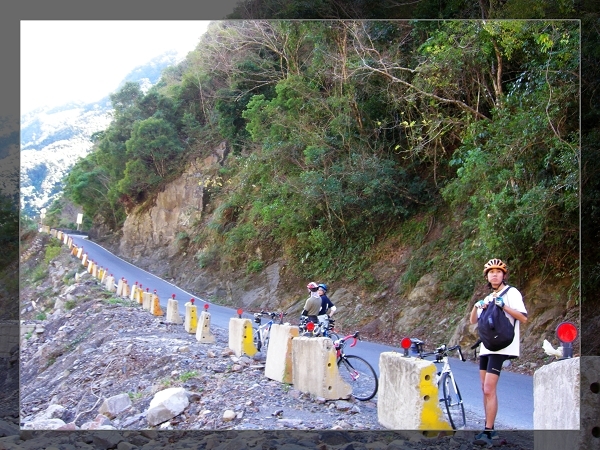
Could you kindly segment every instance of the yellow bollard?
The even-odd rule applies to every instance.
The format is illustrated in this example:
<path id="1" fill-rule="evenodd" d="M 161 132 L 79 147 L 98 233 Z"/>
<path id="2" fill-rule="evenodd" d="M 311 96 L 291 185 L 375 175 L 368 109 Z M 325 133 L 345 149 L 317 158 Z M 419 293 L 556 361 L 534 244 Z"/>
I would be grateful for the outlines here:
<path id="1" fill-rule="evenodd" d="M 191 298 L 190 301 L 185 304 L 185 312 L 186 310 L 184 325 L 185 330 L 189 333 L 194 334 L 196 333 L 198 320 L 197 313 L 197 308 L 194 304 L 195 299 Z"/>
<path id="2" fill-rule="evenodd" d="M 240 356 L 244 354 L 251 357 L 257 353 L 257 349 L 254 344 L 253 339 L 253 330 L 251 321 L 248 319 L 242 318 L 242 310 L 238 308 L 238 318 L 231 318 L 229 325 L 229 348 L 233 350 L 236 356 Z"/>
<path id="3" fill-rule="evenodd" d="M 132 301 L 136 301 L 137 299 L 136 295 L 137 293 L 137 286 L 138 282 L 136 281 L 134 285 L 131 287 L 130 296 L 130 300 Z"/>
<path id="4" fill-rule="evenodd" d="M 143 295 L 142 284 L 140 284 L 139 283 L 138 288 L 136 291 L 136 298 L 139 304 L 142 305 L 143 303 Z"/>
<path id="5" fill-rule="evenodd" d="M 152 297 L 150 309 L 151 314 L 155 315 L 156 316 L 161 316 L 164 314 L 160 306 L 160 303 L 159 298 L 156 293 L 156 289 L 152 295 Z"/>

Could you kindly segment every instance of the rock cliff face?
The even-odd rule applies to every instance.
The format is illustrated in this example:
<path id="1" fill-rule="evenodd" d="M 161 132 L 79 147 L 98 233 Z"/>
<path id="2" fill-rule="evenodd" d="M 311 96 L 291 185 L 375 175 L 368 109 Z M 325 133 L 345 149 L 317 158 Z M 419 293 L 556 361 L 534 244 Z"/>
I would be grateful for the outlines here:
<path id="1" fill-rule="evenodd" d="M 209 171 L 222 163 L 227 153 L 226 143 L 222 143 L 210 156 L 202 160 L 198 159 L 192 162 L 182 175 L 178 179 L 167 185 L 165 189 L 157 195 L 154 205 L 149 208 L 141 207 L 129 214 L 123 226 L 123 234 L 119 249 L 122 255 L 135 262 L 152 270 L 162 269 L 166 261 L 183 251 L 194 224 L 201 219 L 203 210 L 205 206 L 205 192 L 204 185 Z"/>
<path id="2" fill-rule="evenodd" d="M 222 143 L 207 158 L 194 160 L 180 177 L 166 186 L 164 190 L 158 194 L 153 205 L 148 208 L 140 207 L 129 214 L 123 227 L 118 252 L 125 259 L 164 278 L 172 279 L 177 284 L 205 299 L 246 309 L 254 309 L 282 307 L 281 303 L 273 304 L 274 299 L 278 297 L 281 262 L 277 261 L 266 267 L 261 273 L 248 277 L 243 272 L 224 274 L 215 272 L 214 268 L 200 269 L 197 264 L 190 240 L 197 231 L 197 225 L 203 218 L 207 205 L 207 198 L 205 186 L 211 175 L 225 160 L 228 152 L 226 144 Z"/>
<path id="3" fill-rule="evenodd" d="M 125 259 L 191 292 L 200 298 L 220 304 L 251 311 L 266 309 L 288 311 L 288 321 L 295 323 L 306 298 L 304 287 L 306 281 L 289 274 L 284 256 L 272 258 L 261 272 L 249 274 L 242 270 L 225 269 L 209 265 L 200 268 L 195 254 L 204 250 L 194 240 L 205 218 L 217 206 L 209 203 L 206 186 L 227 157 L 227 146 L 223 142 L 208 157 L 191 162 L 182 175 L 164 188 L 151 206 L 141 207 L 131 212 L 126 220 L 117 252 Z M 463 311 L 455 301 L 440 297 L 439 276 L 434 272 L 424 275 L 409 292 L 399 296 L 401 275 L 415 249 L 408 248 L 390 248 L 389 255 L 383 260 L 375 262 L 372 271 L 382 287 L 378 292 L 367 291 L 357 283 L 331 286 L 329 296 L 338 308 L 335 316 L 338 333 L 360 330 L 364 338 L 398 346 L 404 336 L 418 337 L 431 347 L 444 343 L 459 343 L 467 348 L 477 340 L 476 326 L 468 322 L 468 311 Z M 554 330 L 560 321 L 570 319 L 578 322 L 578 307 L 573 300 L 567 302 L 570 280 L 566 279 L 562 285 L 532 278 L 526 284 L 517 286 L 524 296 L 530 319 L 522 328 L 522 356 L 514 369 L 531 374 L 536 367 L 552 361 L 541 350 L 542 339 L 549 339 L 556 345 Z M 487 292 L 482 283 L 473 293 L 470 304 L 483 297 Z"/>

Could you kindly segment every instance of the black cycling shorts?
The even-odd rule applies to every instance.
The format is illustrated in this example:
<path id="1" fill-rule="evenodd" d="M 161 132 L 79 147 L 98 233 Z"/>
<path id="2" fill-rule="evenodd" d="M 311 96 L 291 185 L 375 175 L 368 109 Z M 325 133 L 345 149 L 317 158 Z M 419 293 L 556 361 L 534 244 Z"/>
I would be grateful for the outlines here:
<path id="1" fill-rule="evenodd" d="M 503 362 L 511 357 L 507 355 L 497 354 L 491 354 L 487 355 L 479 355 L 479 366 L 480 370 L 485 370 L 486 372 L 495 374 L 499 376 L 502 369 Z"/>

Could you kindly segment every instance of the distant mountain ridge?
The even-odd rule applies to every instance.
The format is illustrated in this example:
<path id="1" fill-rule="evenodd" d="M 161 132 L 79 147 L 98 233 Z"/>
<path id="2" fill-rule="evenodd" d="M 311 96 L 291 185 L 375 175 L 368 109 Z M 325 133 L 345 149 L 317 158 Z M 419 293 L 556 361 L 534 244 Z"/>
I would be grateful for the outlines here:
<path id="1" fill-rule="evenodd" d="M 41 208 L 47 207 L 61 194 L 63 186 L 62 181 L 76 161 L 89 153 L 92 148 L 91 136 L 96 132 L 106 129 L 112 119 L 112 105 L 108 94 L 96 102 L 87 103 L 81 102 L 70 102 L 63 105 L 39 108 L 21 116 L 20 178 L 21 209 L 26 214 L 33 217 L 38 216 Z M 131 81 L 139 82 L 144 91 L 159 81 L 164 69 L 179 62 L 177 52 L 169 51 L 154 58 L 147 63 L 132 70 L 123 80 L 115 92 L 125 83 Z"/>

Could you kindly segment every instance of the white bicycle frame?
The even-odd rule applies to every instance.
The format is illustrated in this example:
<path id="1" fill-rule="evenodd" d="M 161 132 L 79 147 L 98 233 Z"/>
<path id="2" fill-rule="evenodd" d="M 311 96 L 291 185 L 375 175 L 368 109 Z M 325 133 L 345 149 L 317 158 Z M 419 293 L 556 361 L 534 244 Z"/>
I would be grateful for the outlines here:
<path id="1" fill-rule="evenodd" d="M 259 325 L 257 331 L 258 329 L 258 336 L 261 343 L 261 346 L 264 347 L 268 336 L 269 336 L 270 329 L 273 323 L 273 319 L 270 319 L 267 323 Z"/>

